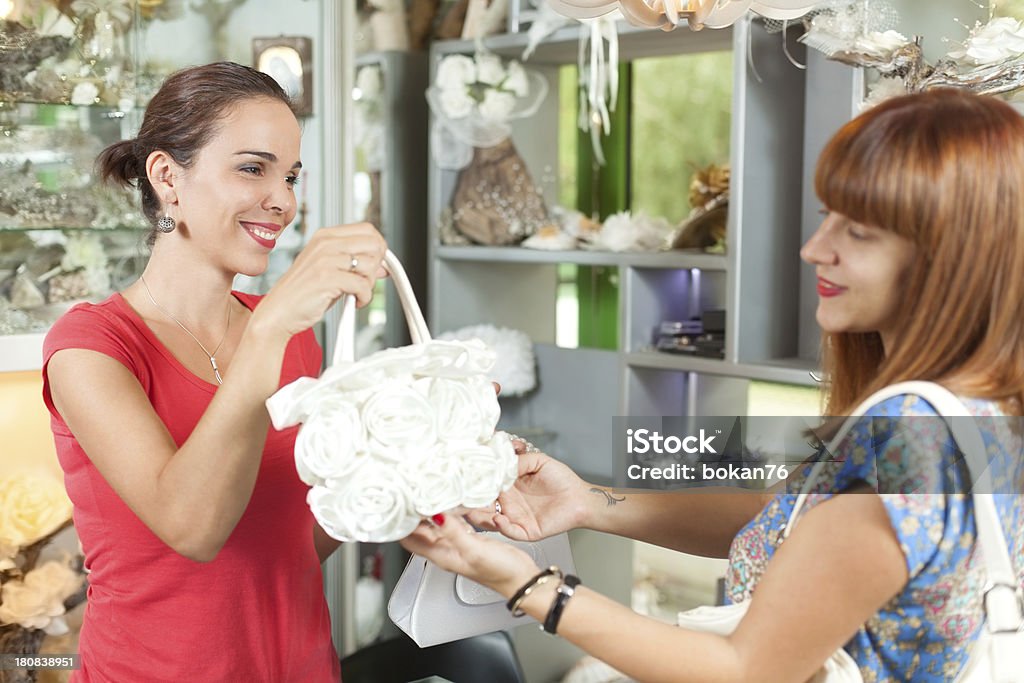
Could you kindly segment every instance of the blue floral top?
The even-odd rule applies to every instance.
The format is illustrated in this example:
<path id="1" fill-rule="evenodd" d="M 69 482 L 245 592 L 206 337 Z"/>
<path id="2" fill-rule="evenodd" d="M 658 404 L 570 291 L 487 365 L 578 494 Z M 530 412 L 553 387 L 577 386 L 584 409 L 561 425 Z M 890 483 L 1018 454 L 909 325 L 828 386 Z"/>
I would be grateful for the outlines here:
<path id="1" fill-rule="evenodd" d="M 858 483 L 866 483 L 885 495 L 880 496 L 905 555 L 910 579 L 904 589 L 858 630 L 844 647 L 859 665 L 864 681 L 950 681 L 964 667 L 983 620 L 981 600 L 985 577 L 980 549 L 976 547 L 973 507 L 968 484 L 970 475 L 953 443 L 948 427 L 926 401 L 916 396 L 899 396 L 875 405 L 849 432 L 812 488 L 801 513 Z M 986 443 L 995 494 L 995 500 L 1018 578 L 1024 586 L 1024 507 L 1021 436 L 1010 427 L 1017 418 L 1005 418 L 993 402 L 966 399 L 965 403 L 977 419 Z M 780 541 L 783 530 L 810 466 L 791 478 L 789 492 L 779 494 L 734 538 L 726 580 L 726 600 L 736 603 L 750 597 Z"/>

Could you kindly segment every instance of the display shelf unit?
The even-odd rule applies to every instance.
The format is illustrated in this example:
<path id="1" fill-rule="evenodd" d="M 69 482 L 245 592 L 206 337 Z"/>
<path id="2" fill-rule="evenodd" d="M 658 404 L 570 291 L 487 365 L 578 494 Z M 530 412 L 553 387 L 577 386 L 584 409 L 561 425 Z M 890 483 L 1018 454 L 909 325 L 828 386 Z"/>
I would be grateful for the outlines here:
<path id="1" fill-rule="evenodd" d="M 537 251 L 514 247 L 453 246 L 438 244 L 435 227 L 455 188 L 458 174 L 430 164 L 428 217 L 431 227 L 428 313 L 436 333 L 482 322 L 522 330 L 534 339 L 539 387 L 524 397 L 502 399 L 502 426 L 512 430 L 530 428 L 546 434 L 544 448 L 593 483 L 625 485 L 623 458 L 614 452 L 613 416 L 737 416 L 745 413 L 752 381 L 814 387 L 818 340 L 813 269 L 800 263 L 799 248 L 816 227 L 819 216 L 810 181 L 823 142 L 855 112 L 862 84 L 857 73 L 810 54 L 788 34 L 788 53 L 809 67 L 800 71 L 788 61 L 781 34 L 768 33 L 760 23 L 746 19 L 723 31 L 646 31 L 620 25 L 621 60 L 732 49 L 733 81 L 730 145 L 731 185 L 727 247 L 725 255 L 682 252 L 631 254 L 584 251 Z M 555 322 L 560 263 L 614 269 L 618 284 L 618 345 L 615 350 L 558 347 Z M 547 99 L 531 120 L 512 122 L 512 140 L 546 199 L 559 196 L 553 170 L 558 164 L 557 88 L 560 66 L 576 63 L 579 37 L 585 28 L 569 26 L 544 39 L 525 66 L 541 73 L 551 85 Z M 712 308 L 726 310 L 725 359 L 669 354 L 654 350 L 654 331 L 661 321 L 688 319 Z M 581 574 L 606 583 L 610 596 L 629 605 L 630 548 L 620 548 L 621 556 L 581 551 L 576 560 Z M 551 680 L 574 654 L 530 639 L 525 629 L 515 635 L 520 648 L 529 648 L 530 680 Z M 485 38 L 483 47 L 505 57 L 520 58 L 527 36 L 516 34 Z M 432 71 L 445 54 L 474 52 L 473 42 L 437 43 L 432 50 Z M 684 159 L 680 159 L 680 184 L 688 174 Z"/>
<path id="2" fill-rule="evenodd" d="M 687 252 L 619 253 L 588 251 L 541 251 L 512 247 L 453 246 L 431 241 L 429 316 L 437 332 L 481 322 L 523 329 L 538 345 L 540 391 L 516 402 L 530 407 L 538 427 L 556 433 L 567 415 L 612 416 L 656 409 L 658 414 L 705 414 L 712 403 L 724 410 L 726 387 L 732 395 L 732 414 L 745 406 L 745 381 L 754 380 L 813 386 L 817 351 L 813 281 L 799 261 L 799 247 L 816 224 L 808 188 L 809 171 L 825 138 L 853 113 L 857 85 L 846 70 L 836 74 L 813 56 L 808 71 L 797 70 L 786 57 L 780 33 L 768 33 L 758 21 L 742 20 L 729 30 L 657 32 L 620 25 L 621 60 L 731 49 L 734 54 L 731 147 L 732 186 L 726 255 Z M 558 263 L 616 268 L 619 285 L 619 348 L 615 351 L 564 349 L 555 345 L 555 298 Z M 549 170 L 557 164 L 557 84 L 559 66 L 576 63 L 580 34 L 588 29 L 577 26 L 560 29 L 542 42 L 526 64 L 550 80 L 549 96 L 533 119 L 513 122 L 512 140 L 545 197 L 557 197 L 557 187 Z M 654 330 L 662 320 L 688 319 L 713 308 L 726 310 L 726 347 L 724 360 L 654 352 Z M 593 464 L 583 470 L 607 479 L 608 435 L 600 428 L 573 438 L 556 438 L 558 456 L 574 459 L 572 452 L 587 453 Z M 459 174 L 430 165 L 428 218 L 433 225 L 450 201 Z M 520 58 L 527 39 L 522 33 L 484 38 L 483 47 L 503 56 Z M 476 48 L 469 40 L 437 43 L 432 50 L 432 68 L 444 55 L 471 52 Z M 583 380 L 600 383 L 600 390 L 576 393 L 569 401 L 547 385 L 577 385 Z M 723 395 L 713 402 L 695 391 L 658 391 L 658 385 L 678 386 L 681 382 Z M 807 52 L 789 36 L 789 52 L 799 60 L 808 59 Z M 812 90 L 827 80 L 824 101 Z M 611 409 L 605 400 L 610 393 L 618 397 Z M 521 420 L 525 408 L 517 406 L 512 412 Z M 582 369 L 575 361 L 583 355 L 589 359 Z"/>

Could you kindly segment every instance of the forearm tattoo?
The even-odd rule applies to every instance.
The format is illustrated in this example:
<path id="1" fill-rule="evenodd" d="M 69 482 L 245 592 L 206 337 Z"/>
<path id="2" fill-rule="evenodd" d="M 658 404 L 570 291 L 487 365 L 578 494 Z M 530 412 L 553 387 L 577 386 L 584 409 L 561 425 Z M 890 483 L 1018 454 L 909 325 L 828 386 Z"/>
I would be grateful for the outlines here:
<path id="1" fill-rule="evenodd" d="M 605 497 L 607 507 L 615 506 L 616 504 L 625 500 L 625 496 L 620 497 L 616 497 L 610 492 L 600 488 L 591 487 L 590 492 L 602 495 Z"/>

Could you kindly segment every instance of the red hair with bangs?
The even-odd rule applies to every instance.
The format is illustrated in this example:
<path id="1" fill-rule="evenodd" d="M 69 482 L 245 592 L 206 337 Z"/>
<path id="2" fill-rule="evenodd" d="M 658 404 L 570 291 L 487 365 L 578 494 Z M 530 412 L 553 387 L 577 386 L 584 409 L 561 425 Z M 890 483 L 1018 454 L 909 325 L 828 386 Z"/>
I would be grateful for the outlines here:
<path id="1" fill-rule="evenodd" d="M 898 318 L 900 322 L 888 357 L 877 333 L 822 333 L 822 364 L 827 380 L 825 415 L 845 415 L 875 390 L 902 380 L 938 381 L 959 394 L 998 401 L 1006 413 L 1020 416 L 1024 370 L 1024 118 L 1002 100 L 958 90 L 938 89 L 888 100 L 846 124 L 825 146 L 815 174 L 815 191 L 827 208 L 860 223 L 890 230 L 913 241 L 917 248 Z"/>

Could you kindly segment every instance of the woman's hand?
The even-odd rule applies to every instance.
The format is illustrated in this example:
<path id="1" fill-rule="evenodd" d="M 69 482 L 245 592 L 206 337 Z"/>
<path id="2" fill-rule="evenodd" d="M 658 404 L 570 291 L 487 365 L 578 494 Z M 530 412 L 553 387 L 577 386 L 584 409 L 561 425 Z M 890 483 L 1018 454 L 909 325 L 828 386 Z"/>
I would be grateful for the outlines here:
<path id="1" fill-rule="evenodd" d="M 519 459 L 519 476 L 514 486 L 499 495 L 500 513 L 495 510 L 473 510 L 466 516 L 471 523 L 481 528 L 498 531 L 514 540 L 535 541 L 585 525 L 587 513 L 587 491 L 591 487 L 564 464 L 537 450 L 528 450 L 525 442 L 518 440 L 513 442 Z"/>
<path id="2" fill-rule="evenodd" d="M 435 515 L 432 522 L 423 521 L 412 534 L 401 541 L 401 545 L 412 553 L 424 557 L 443 569 L 466 577 L 509 597 L 540 570 L 527 553 L 513 546 L 478 533 L 461 518 L 462 509 L 444 514 Z"/>
<path id="3" fill-rule="evenodd" d="M 370 300 L 376 279 L 387 275 L 381 264 L 387 247 L 386 242 L 374 226 L 367 222 L 323 228 L 316 231 L 289 269 L 272 288 L 253 315 L 258 325 L 290 337 L 312 326 L 321 319 L 326 311 L 344 294 L 354 294 L 359 306 L 365 306 Z"/>

